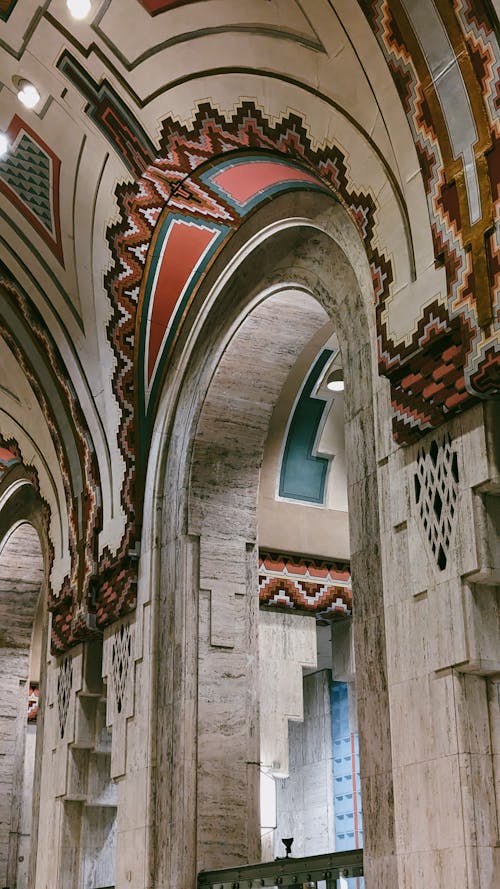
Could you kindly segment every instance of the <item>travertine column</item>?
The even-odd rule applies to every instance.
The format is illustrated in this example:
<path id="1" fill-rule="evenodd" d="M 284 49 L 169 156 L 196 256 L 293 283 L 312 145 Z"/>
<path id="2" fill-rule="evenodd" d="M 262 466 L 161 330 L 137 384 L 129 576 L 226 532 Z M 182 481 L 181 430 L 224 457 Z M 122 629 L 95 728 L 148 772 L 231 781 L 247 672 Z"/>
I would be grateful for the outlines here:
<path id="1" fill-rule="evenodd" d="M 314 616 L 286 613 L 259 611 L 259 683 L 260 705 L 260 764 L 273 775 L 285 777 L 289 774 L 289 720 L 302 722 L 304 718 L 304 696 L 302 667 L 315 668 L 317 663 L 316 621 Z"/>
<path id="2" fill-rule="evenodd" d="M 260 760 L 258 642 L 257 514 L 259 473 L 269 421 L 281 388 L 292 366 L 308 339 L 326 322 L 325 313 L 312 297 L 298 300 L 285 289 L 257 306 L 236 331 L 224 352 L 211 379 L 197 427 L 191 467 L 188 528 L 191 537 L 199 540 L 199 557 L 197 739 L 197 833 L 198 869 L 207 869 L 258 860 L 260 856 L 259 805 L 259 772 Z M 290 325 L 282 325 L 284 313 L 289 312 Z"/>
<path id="3" fill-rule="evenodd" d="M 356 657 L 361 679 L 358 683 L 363 796 L 365 807 L 366 874 L 371 886 L 398 889 L 394 849 L 391 737 L 387 685 L 385 623 L 380 555 L 379 498 L 372 381 L 375 368 L 373 325 L 373 284 L 359 235 L 341 207 L 328 201 L 322 216 L 322 198 L 293 199 L 293 216 L 302 218 L 306 208 L 314 215 L 314 228 L 286 229 L 247 256 L 213 306 L 205 327 L 191 330 L 193 348 L 188 369 L 177 391 L 169 393 L 168 451 L 162 495 L 164 500 L 158 622 L 159 689 L 155 737 L 157 774 L 155 784 L 155 869 L 157 889 L 182 889 L 195 884 L 196 868 L 230 864 L 233 852 L 222 854 L 225 825 L 234 809 L 231 843 L 240 829 L 238 860 L 255 859 L 249 824 L 253 819 L 258 842 L 257 802 L 252 788 L 257 789 L 258 744 L 252 753 L 249 737 L 258 737 L 256 693 L 256 558 L 252 551 L 257 541 L 256 514 L 258 475 L 270 416 L 293 362 L 313 334 L 330 316 L 345 344 L 346 403 L 348 427 L 350 510 L 355 517 L 351 529 L 356 607 Z M 230 751 L 241 786 L 229 781 L 224 788 L 217 787 L 209 772 L 224 777 L 223 749 Z M 241 305 L 273 291 L 243 322 Z M 210 833 L 218 817 L 209 804 L 224 799 L 223 822 L 219 819 L 213 846 Z M 238 727 L 242 705 L 249 715 L 245 736 Z M 245 793 L 249 821 L 244 825 L 238 808 Z M 253 569 L 242 575 L 243 551 Z M 231 324 L 232 340 L 221 342 Z M 236 696 L 236 714 L 230 713 Z"/>
<path id="4" fill-rule="evenodd" d="M 289 745 L 290 777 L 282 781 L 277 780 L 277 800 L 278 816 L 277 829 L 274 833 L 274 857 L 283 855 L 282 837 L 294 836 L 292 854 L 297 857 L 320 854 L 333 851 L 335 846 L 333 751 L 331 715 L 331 670 L 321 670 L 305 676 L 303 682 L 304 691 L 303 720 L 291 722 L 289 728 Z"/>
<path id="5" fill-rule="evenodd" d="M 386 624 L 384 606 L 384 585 L 381 562 L 381 528 L 380 505 L 383 501 L 383 483 L 377 471 L 374 416 L 371 390 L 369 384 L 372 369 L 370 346 L 361 342 L 359 348 L 352 351 L 346 366 L 346 391 L 350 393 L 346 401 L 346 451 L 349 455 L 348 490 L 352 580 L 353 584 L 353 628 L 355 656 L 364 842 L 364 870 L 367 889 L 399 889 L 395 859 L 393 771 L 387 664 Z"/>
<path id="6" fill-rule="evenodd" d="M 260 745 L 258 714 L 258 600 L 257 565 L 255 548 L 240 538 L 224 540 L 203 535 L 200 541 L 199 656 L 198 661 L 198 858 L 200 869 L 259 860 L 259 755 Z M 254 584 L 247 589 L 247 574 L 254 577 Z"/>
<path id="7" fill-rule="evenodd" d="M 498 527 L 498 455 L 489 422 L 492 418 L 480 405 L 410 447 L 394 451 L 379 469 L 385 493 L 382 512 L 384 524 L 384 589 L 395 796 L 399 889 L 443 889 L 452 885 L 474 889 L 492 889 L 500 871 L 498 839 L 498 815 L 494 789 L 494 734 L 491 723 L 495 703 L 492 688 L 488 705 L 488 676 L 500 673 L 499 590 L 499 561 L 493 540 Z"/>
<path id="8" fill-rule="evenodd" d="M 27 694 L 26 681 L 28 670 L 29 650 L 2 648 L 0 652 L 0 685 L 1 689 L 0 702 L 0 884 L 6 887 L 15 876 L 17 861 L 18 832 L 20 827 L 25 730 L 27 718 Z"/>
<path id="9" fill-rule="evenodd" d="M 60 660 L 47 656 L 46 698 L 44 705 L 41 764 L 38 845 L 36 864 L 35 887 L 43 889 L 50 884 L 56 889 L 74 889 L 79 877 L 80 836 L 82 793 L 78 766 L 81 761 L 81 751 L 72 749 L 76 737 L 77 693 L 83 688 L 83 648 L 80 644 Z"/>
<path id="10" fill-rule="evenodd" d="M 147 727 L 151 717 L 151 689 L 150 604 L 146 603 L 149 587 L 141 575 L 139 590 L 140 601 L 134 615 L 106 629 L 103 648 L 103 675 L 106 679 L 106 725 L 111 729 L 109 776 L 115 784 L 116 798 L 116 871 L 114 878 L 117 888 L 142 889 L 149 884 L 149 851 L 148 828 L 149 819 L 150 739 Z"/>

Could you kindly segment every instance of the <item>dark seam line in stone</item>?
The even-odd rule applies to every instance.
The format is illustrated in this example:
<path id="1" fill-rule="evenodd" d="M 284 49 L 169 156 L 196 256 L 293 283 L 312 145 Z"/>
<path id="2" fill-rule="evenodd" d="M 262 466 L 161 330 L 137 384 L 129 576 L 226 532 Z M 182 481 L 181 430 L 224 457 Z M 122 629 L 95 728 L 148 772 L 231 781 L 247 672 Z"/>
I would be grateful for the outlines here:
<path id="1" fill-rule="evenodd" d="M 82 333 L 84 333 L 84 328 L 82 319 L 72 303 L 66 290 L 63 288 L 58 279 L 31 241 L 28 241 L 23 233 L 9 215 L 0 208 L 0 216 L 15 232 L 35 257 L 49 277 L 70 310 Z M 0 234 L 0 243 L 2 243 L 23 269 L 25 273 L 43 296 L 54 312 L 59 322 L 67 335 L 66 327 L 62 321 L 59 314 L 43 289 L 41 288 L 39 280 L 35 277 L 19 255 L 9 243 Z"/>

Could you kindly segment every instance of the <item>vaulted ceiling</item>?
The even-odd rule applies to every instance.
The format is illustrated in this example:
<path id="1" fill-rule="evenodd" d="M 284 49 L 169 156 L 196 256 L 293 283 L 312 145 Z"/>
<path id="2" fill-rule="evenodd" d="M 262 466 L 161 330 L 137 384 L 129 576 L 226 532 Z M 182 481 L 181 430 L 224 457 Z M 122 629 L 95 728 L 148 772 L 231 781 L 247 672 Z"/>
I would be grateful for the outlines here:
<path id="1" fill-rule="evenodd" d="M 364 243 L 373 281 L 380 371 L 391 380 L 394 433 L 400 442 L 411 441 L 479 398 L 494 396 L 499 387 L 500 179 L 498 0 L 93 0 L 87 19 L 74 20 L 64 0 L 0 0 L 0 125 L 10 144 L 0 161 L 0 362 L 0 442 L 36 471 L 40 491 L 51 511 L 53 607 L 78 587 L 79 597 L 55 621 L 56 648 L 77 637 L 79 615 L 92 580 L 99 576 L 97 620 L 103 624 L 134 604 L 132 555 L 137 542 L 141 495 L 136 486 L 137 461 L 146 460 L 158 391 L 183 312 L 215 255 L 255 208 L 277 193 L 300 189 L 339 200 L 351 216 Z M 19 78 L 36 85 L 41 99 L 31 112 L 17 101 Z"/>

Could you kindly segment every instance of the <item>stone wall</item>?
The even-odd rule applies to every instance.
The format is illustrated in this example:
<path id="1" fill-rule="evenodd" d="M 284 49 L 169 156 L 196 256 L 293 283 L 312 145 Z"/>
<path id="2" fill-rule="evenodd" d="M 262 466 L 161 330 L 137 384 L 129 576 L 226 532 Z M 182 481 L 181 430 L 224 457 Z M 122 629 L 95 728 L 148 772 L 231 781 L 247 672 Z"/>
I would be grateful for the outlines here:
<path id="1" fill-rule="evenodd" d="M 303 721 L 289 723 L 289 777 L 277 780 L 277 800 L 278 822 L 274 837 L 274 855 L 282 857 L 284 848 L 281 842 L 282 837 L 294 837 L 292 854 L 297 857 L 314 855 L 335 850 L 333 754 L 330 699 L 331 671 L 325 670 L 306 675 L 303 680 L 304 694 L 304 712 Z"/>
<path id="2" fill-rule="evenodd" d="M 391 716 L 399 878 L 399 886 L 417 886 L 419 881 L 437 887 L 451 885 L 491 889 L 500 870 L 498 858 L 498 805 L 495 799 L 494 770 L 498 755 L 498 736 L 493 728 L 497 698 L 495 678 L 500 669 L 500 647 L 498 551 L 492 540 L 498 533 L 498 425 L 492 413 L 480 405 L 407 449 L 392 449 L 379 463 L 381 486 L 385 493 L 382 503 L 385 624 L 388 650 L 388 676 Z"/>
<path id="3" fill-rule="evenodd" d="M 25 734 L 27 719 L 27 678 L 29 650 L 0 649 L 0 682 L 2 691 L 0 698 L 0 881 L 3 886 L 8 886 L 16 871 L 17 859 L 17 839 L 20 826 L 21 806 L 23 790 L 23 772 L 25 741 Z"/>

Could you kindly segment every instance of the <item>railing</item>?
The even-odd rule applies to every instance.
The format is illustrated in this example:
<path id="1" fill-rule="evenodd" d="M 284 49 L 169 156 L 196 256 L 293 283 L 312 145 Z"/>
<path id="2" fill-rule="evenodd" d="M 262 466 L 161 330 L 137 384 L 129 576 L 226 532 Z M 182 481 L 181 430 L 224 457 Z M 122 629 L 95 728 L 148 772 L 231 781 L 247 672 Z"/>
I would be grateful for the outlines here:
<path id="1" fill-rule="evenodd" d="M 301 858 L 285 858 L 259 864 L 245 865 L 213 871 L 200 872 L 198 876 L 198 889 L 257 889 L 257 887 L 276 887 L 283 889 L 290 887 L 306 887 L 314 889 L 319 886 L 326 886 L 326 889 L 337 889 L 339 878 L 353 878 L 363 876 L 363 850 L 333 853 Z"/>

